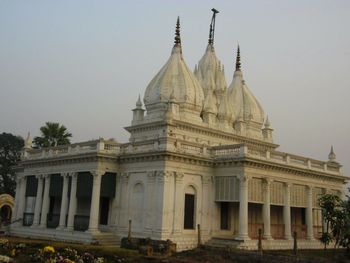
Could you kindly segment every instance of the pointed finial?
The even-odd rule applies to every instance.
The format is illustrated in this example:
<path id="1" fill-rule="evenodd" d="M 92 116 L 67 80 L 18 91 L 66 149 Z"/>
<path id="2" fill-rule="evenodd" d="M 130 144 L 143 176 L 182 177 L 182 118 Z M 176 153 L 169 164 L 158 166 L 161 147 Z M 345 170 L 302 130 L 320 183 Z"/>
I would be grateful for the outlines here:
<path id="1" fill-rule="evenodd" d="M 265 128 L 269 128 L 270 126 L 270 122 L 268 116 L 268 114 L 265 121 Z"/>
<path id="2" fill-rule="evenodd" d="M 213 45 L 213 40 L 212 36 L 213 30 L 212 24 L 210 24 L 209 35 L 208 43 L 209 45 Z"/>
<path id="3" fill-rule="evenodd" d="M 331 149 L 329 155 L 328 154 L 329 161 L 334 162 L 336 161 L 336 154 L 334 152 L 333 146 L 331 146 Z"/>
<path id="4" fill-rule="evenodd" d="M 216 14 L 220 12 L 214 8 L 212 8 L 211 11 L 213 12 L 212 19 L 210 24 L 209 35 L 208 44 L 212 46 L 213 46 L 214 42 L 215 26 L 215 24 Z"/>
<path id="5" fill-rule="evenodd" d="M 241 70 L 241 63 L 240 58 L 241 60 L 240 55 L 240 49 L 239 44 L 237 50 L 236 65 L 236 71 Z"/>
<path id="6" fill-rule="evenodd" d="M 25 149 L 29 149 L 32 148 L 32 139 L 30 135 L 30 132 L 28 132 L 27 136 L 24 143 L 24 147 Z"/>
<path id="7" fill-rule="evenodd" d="M 180 28 L 180 21 L 179 16 L 178 16 L 177 20 L 175 33 L 174 44 L 177 45 L 181 46 Z"/>
<path id="8" fill-rule="evenodd" d="M 140 94 L 139 93 L 138 99 L 136 103 L 136 106 L 137 108 L 141 108 L 142 107 L 142 103 L 140 98 Z"/>

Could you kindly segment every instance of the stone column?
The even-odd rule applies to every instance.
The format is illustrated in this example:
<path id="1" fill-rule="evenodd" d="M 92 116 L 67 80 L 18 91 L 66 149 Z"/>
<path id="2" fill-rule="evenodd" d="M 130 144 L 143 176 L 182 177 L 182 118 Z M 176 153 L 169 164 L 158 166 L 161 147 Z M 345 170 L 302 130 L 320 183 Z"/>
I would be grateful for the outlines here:
<path id="1" fill-rule="evenodd" d="M 42 176 L 43 175 L 38 175 L 37 177 L 38 181 L 37 196 L 36 194 L 35 206 L 33 223 L 32 227 L 33 226 L 38 226 L 40 222 L 40 214 L 42 207 L 43 186 L 44 180 Z"/>
<path id="2" fill-rule="evenodd" d="M 285 184 L 285 189 L 284 202 L 285 204 L 283 208 L 283 212 L 284 230 L 284 238 L 288 240 L 290 240 L 292 239 L 291 230 L 291 216 L 290 197 L 290 191 L 291 185 L 288 183 Z"/>
<path id="3" fill-rule="evenodd" d="M 71 176 L 71 189 L 69 203 L 69 207 L 67 225 L 67 230 L 73 231 L 74 229 L 74 219 L 76 212 L 77 202 L 76 193 L 77 187 L 77 183 L 78 173 L 72 173 L 68 174 Z"/>
<path id="4" fill-rule="evenodd" d="M 264 189 L 264 195 L 263 214 L 264 232 L 263 237 L 264 239 L 268 239 L 268 240 L 272 239 L 271 232 L 271 222 L 270 203 L 270 196 L 271 180 L 267 179 L 265 180 Z"/>
<path id="5" fill-rule="evenodd" d="M 18 224 L 22 225 L 22 222 L 20 222 L 20 219 L 23 219 L 23 215 L 25 207 L 25 201 L 26 184 L 26 180 L 27 180 L 26 176 L 24 176 L 20 179 L 19 180 L 19 187 L 18 196 L 16 196 L 16 200 L 18 197 L 18 204 L 16 216 L 16 220 L 18 220 Z"/>
<path id="6" fill-rule="evenodd" d="M 240 179 L 239 177 L 240 183 L 239 202 L 240 202 L 239 207 L 239 232 L 237 238 L 239 240 L 248 240 L 250 239 L 248 235 L 248 180 L 250 180 L 246 177 L 241 177 Z"/>
<path id="7" fill-rule="evenodd" d="M 308 186 L 307 189 L 307 202 L 306 215 L 307 233 L 306 238 L 310 240 L 314 239 L 313 228 L 313 190 L 311 186 Z"/>
<path id="8" fill-rule="evenodd" d="M 68 188 L 69 180 L 68 173 L 62 173 L 61 175 L 63 178 L 63 186 L 61 204 L 60 213 L 59 224 L 58 228 L 61 229 L 65 228 L 66 220 L 66 216 L 68 205 Z"/>
<path id="9" fill-rule="evenodd" d="M 103 171 L 92 171 L 91 173 L 93 176 L 93 184 L 91 201 L 90 214 L 89 223 L 89 227 L 88 231 L 90 232 L 94 232 L 98 231 L 99 219 L 99 211 L 100 199 L 101 181 L 102 177 L 105 172 Z"/>
<path id="10" fill-rule="evenodd" d="M 50 183 L 50 175 L 48 174 L 43 176 L 45 180 L 45 184 L 43 200 L 41 214 L 40 223 L 40 227 L 41 227 L 45 228 L 47 223 L 47 216 L 49 209 L 50 199 L 49 195 Z"/>
<path id="11" fill-rule="evenodd" d="M 184 173 L 180 172 L 176 172 L 175 179 L 175 191 L 174 196 L 175 194 L 174 210 L 173 231 L 174 234 L 181 234 L 182 232 L 184 222 L 184 216 L 182 206 L 183 208 L 184 204 L 183 197 L 184 199 L 183 181 Z"/>

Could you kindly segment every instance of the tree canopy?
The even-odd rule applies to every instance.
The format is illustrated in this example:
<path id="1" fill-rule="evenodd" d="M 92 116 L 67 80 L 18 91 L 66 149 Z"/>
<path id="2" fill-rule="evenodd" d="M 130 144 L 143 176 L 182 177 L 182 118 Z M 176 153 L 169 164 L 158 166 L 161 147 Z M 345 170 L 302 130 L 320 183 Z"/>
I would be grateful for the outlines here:
<path id="1" fill-rule="evenodd" d="M 60 123 L 50 122 L 46 122 L 44 126 L 40 127 L 41 136 L 38 136 L 34 138 L 33 142 L 35 146 L 36 147 L 40 148 L 47 147 L 52 147 L 54 146 L 70 144 L 70 139 L 68 139 L 72 137 L 72 134 L 68 132 L 66 127 L 63 125 L 58 124 Z"/>
<path id="2" fill-rule="evenodd" d="M 8 133 L 2 133 L 0 136 L 0 193 L 7 193 L 14 196 L 15 188 L 15 175 L 14 168 L 20 160 L 21 156 L 21 151 L 24 145 L 24 140 L 20 136 L 16 136 L 12 134 Z"/>

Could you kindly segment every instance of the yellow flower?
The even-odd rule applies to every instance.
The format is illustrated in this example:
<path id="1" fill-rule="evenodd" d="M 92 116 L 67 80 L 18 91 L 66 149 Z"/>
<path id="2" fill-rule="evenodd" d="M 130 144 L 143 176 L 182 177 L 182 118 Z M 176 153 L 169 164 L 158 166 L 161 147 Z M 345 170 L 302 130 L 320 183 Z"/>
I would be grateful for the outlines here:
<path id="1" fill-rule="evenodd" d="M 45 246 L 47 247 L 44 247 L 43 251 L 47 253 L 55 253 L 55 251 L 54 247 L 50 246 Z"/>
<path id="2" fill-rule="evenodd" d="M 15 257 L 16 253 L 16 249 L 12 249 L 10 253 L 10 255 L 11 257 Z"/>

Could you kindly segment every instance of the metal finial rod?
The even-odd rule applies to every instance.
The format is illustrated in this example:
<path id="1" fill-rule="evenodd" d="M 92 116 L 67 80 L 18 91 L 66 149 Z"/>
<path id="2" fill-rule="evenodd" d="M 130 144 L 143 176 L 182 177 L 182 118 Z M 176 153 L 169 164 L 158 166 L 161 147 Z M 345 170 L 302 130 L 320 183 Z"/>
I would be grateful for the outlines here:
<path id="1" fill-rule="evenodd" d="M 240 53 L 240 49 L 239 44 L 237 50 L 236 65 L 236 70 L 241 70 L 241 60 Z"/>
<path id="2" fill-rule="evenodd" d="M 209 37 L 208 44 L 209 44 L 213 45 L 214 41 L 215 28 L 215 24 L 216 14 L 220 12 L 214 8 L 212 8 L 211 11 L 213 12 L 212 19 L 210 25 Z"/>
<path id="3" fill-rule="evenodd" d="M 181 46 L 180 28 L 180 20 L 178 16 L 177 20 L 175 34 L 175 42 L 174 40 L 175 45 L 179 45 Z"/>

